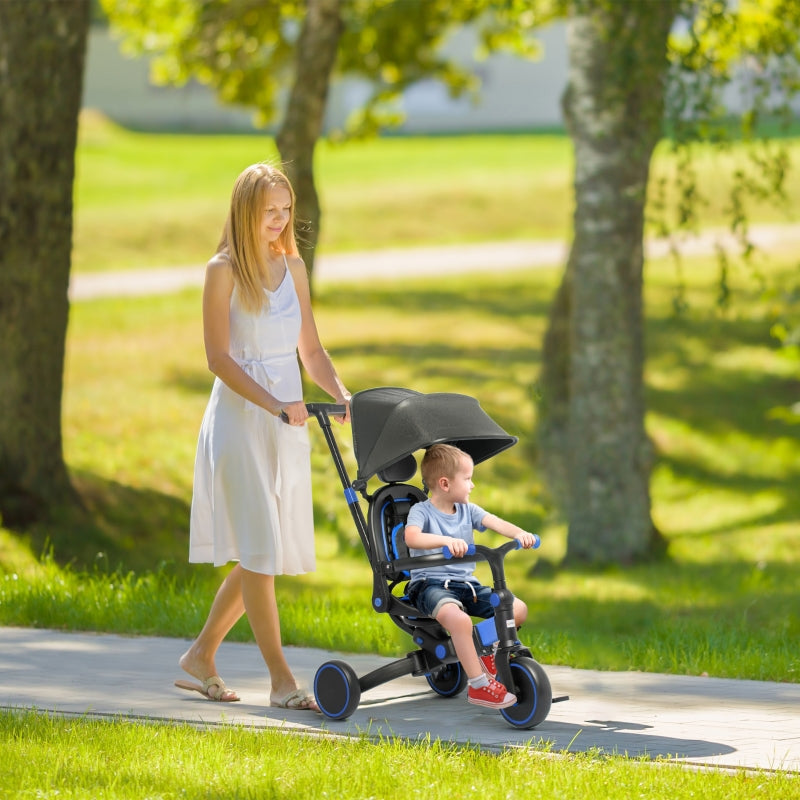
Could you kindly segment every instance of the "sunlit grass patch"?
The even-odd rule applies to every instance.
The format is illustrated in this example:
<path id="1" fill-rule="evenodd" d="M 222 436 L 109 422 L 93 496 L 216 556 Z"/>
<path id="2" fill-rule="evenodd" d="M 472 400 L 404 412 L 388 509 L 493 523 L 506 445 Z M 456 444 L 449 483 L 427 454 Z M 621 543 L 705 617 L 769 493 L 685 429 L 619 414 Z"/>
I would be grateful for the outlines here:
<path id="1" fill-rule="evenodd" d="M 3 792 L 10 796 L 21 796 L 119 799 L 160 798 L 336 798 L 351 800 L 378 797 L 389 800 L 428 797 L 433 793 L 464 798 L 536 796 L 611 798 L 645 796 L 654 800 L 725 797 L 734 800 L 786 800 L 796 797 L 796 778 L 788 774 L 689 770 L 660 758 L 657 769 L 646 768 L 650 761 L 594 752 L 555 754 L 545 741 L 532 737 L 530 745 L 489 752 L 439 741 L 423 740 L 417 743 L 384 737 L 374 742 L 368 731 L 360 738 L 294 735 L 281 730 L 232 727 L 208 728 L 85 718 L 61 718 L 55 715 L 5 711 L 0 714 L 0 741 L 5 757 Z"/>
<path id="2" fill-rule="evenodd" d="M 316 182 L 323 214 L 319 252 L 326 253 L 456 243 L 526 239 L 567 240 L 571 231 L 573 206 L 573 150 L 571 140 L 564 134 L 533 134 L 424 137 L 389 137 L 343 144 L 319 143 L 315 154 Z M 141 267 L 204 264 L 212 253 L 220 235 L 235 177 L 246 165 L 265 160 L 277 163 L 278 157 L 273 138 L 262 134 L 201 136 L 135 133 L 102 123 L 95 115 L 82 121 L 77 163 L 74 268 L 80 272 Z M 713 157 L 699 147 L 697 162 L 699 187 L 714 186 L 701 210 L 702 225 L 723 225 L 727 196 L 722 178 L 732 166 L 747 163 L 741 145 L 734 145 L 725 156 Z M 790 180 L 784 209 L 759 200 L 749 205 L 751 221 L 791 222 L 790 211 L 800 205 L 800 188 Z M 651 195 L 660 176 L 673 175 L 677 164 L 665 142 L 654 154 Z M 795 155 L 799 145 L 789 138 L 784 142 Z"/>

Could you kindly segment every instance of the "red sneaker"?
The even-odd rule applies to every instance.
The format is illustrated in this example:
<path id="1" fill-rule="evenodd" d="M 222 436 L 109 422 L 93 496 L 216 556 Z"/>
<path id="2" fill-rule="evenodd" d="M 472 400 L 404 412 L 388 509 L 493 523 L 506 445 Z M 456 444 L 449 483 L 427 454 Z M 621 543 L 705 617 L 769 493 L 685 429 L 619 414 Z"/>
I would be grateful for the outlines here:
<path id="1" fill-rule="evenodd" d="M 495 678 L 497 674 L 497 670 L 495 661 L 495 657 L 493 653 L 490 653 L 485 655 L 480 656 L 480 658 L 484 672 L 491 677 Z"/>
<path id="2" fill-rule="evenodd" d="M 478 688 L 468 687 L 468 703 L 486 707 L 500 709 L 515 705 L 517 703 L 517 699 L 515 695 L 507 691 L 505 687 L 490 676 L 488 685 Z"/>

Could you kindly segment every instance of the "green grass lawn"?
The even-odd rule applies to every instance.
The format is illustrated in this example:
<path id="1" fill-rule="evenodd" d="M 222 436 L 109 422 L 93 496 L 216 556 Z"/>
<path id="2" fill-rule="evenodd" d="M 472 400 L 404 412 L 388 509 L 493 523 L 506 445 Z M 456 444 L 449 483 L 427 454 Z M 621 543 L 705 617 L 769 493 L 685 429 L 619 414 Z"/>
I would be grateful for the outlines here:
<path id="1" fill-rule="evenodd" d="M 0 714 L 0 738 L 4 760 L 0 798 L 23 797 L 120 800 L 203 798 L 294 800 L 329 797 L 347 800 L 457 797 L 475 799 L 506 797 L 590 798 L 597 800 L 640 797 L 675 800 L 789 800 L 797 797 L 797 779 L 785 774 L 728 773 L 721 771 L 699 772 L 660 762 L 657 768 L 648 768 L 645 761 L 596 757 L 592 753 L 556 758 L 549 751 L 516 747 L 496 755 L 436 741 L 417 744 L 402 741 L 293 736 L 277 730 L 252 730 L 228 727 L 200 731 L 189 726 L 142 725 L 121 720 L 62 719 L 44 714 Z"/>
<path id="2" fill-rule="evenodd" d="M 565 239 L 572 229 L 572 146 L 566 135 L 548 134 L 445 137 L 397 137 L 341 144 L 319 142 L 314 166 L 323 215 L 319 253 L 439 244 L 518 239 Z M 205 264 L 218 242 L 235 176 L 250 163 L 279 158 L 272 139 L 264 135 L 208 136 L 145 134 L 121 130 L 98 116 L 84 113 L 77 156 L 73 269 L 79 272 L 154 266 Z M 718 156 L 706 148 L 697 148 L 701 225 L 722 225 L 732 167 L 747 164 L 740 145 Z M 800 182 L 790 180 L 784 211 L 764 202 L 751 203 L 747 209 L 753 222 L 791 222 L 787 210 L 800 207 Z M 657 151 L 652 170 L 653 201 L 648 216 L 656 215 L 656 187 L 662 178 L 673 182 L 679 169 L 665 142 Z M 796 155 L 799 143 L 785 139 L 786 146 Z M 666 193 L 668 200 L 675 198 L 674 188 Z"/>

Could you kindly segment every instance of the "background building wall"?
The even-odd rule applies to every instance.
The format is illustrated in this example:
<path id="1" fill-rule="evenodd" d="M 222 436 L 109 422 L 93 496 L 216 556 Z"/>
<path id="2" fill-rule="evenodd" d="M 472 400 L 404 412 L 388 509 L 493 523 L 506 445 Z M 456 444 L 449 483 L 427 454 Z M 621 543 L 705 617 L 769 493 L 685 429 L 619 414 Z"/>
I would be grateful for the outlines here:
<path id="1" fill-rule="evenodd" d="M 536 62 L 497 54 L 484 61 L 475 61 L 474 54 L 477 41 L 474 31 L 463 28 L 450 39 L 445 49 L 459 63 L 470 66 L 481 78 L 480 98 L 476 104 L 469 98 L 452 99 L 442 85 L 434 81 L 421 82 L 405 93 L 400 104 L 407 120 L 396 131 L 409 134 L 493 131 L 521 131 L 562 125 L 560 99 L 566 82 L 567 56 L 563 23 L 541 30 L 542 58 Z M 146 130 L 254 131 L 251 110 L 221 105 L 210 89 L 194 81 L 181 88 L 154 86 L 149 78 L 150 62 L 149 58 L 131 58 L 120 53 L 118 43 L 105 28 L 96 27 L 90 32 L 84 88 L 84 107 L 98 110 L 125 127 Z M 362 81 L 346 79 L 332 85 L 325 124 L 328 129 L 342 127 L 348 116 L 366 97 L 369 87 Z"/>

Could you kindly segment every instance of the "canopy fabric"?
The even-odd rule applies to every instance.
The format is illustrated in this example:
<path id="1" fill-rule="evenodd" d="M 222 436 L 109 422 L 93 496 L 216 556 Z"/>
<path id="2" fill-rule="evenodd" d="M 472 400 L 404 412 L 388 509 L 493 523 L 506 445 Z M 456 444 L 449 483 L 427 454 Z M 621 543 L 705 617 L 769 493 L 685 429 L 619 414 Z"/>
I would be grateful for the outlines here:
<path id="1" fill-rule="evenodd" d="M 469 453 L 476 465 L 514 445 L 519 439 L 507 433 L 484 412 L 476 399 L 466 395 L 451 393 L 436 393 L 424 394 L 410 389 L 395 387 L 379 387 L 358 392 L 351 398 L 351 416 L 354 450 L 358 469 L 357 480 L 365 481 L 405 456 L 437 443 L 449 443 Z"/>

